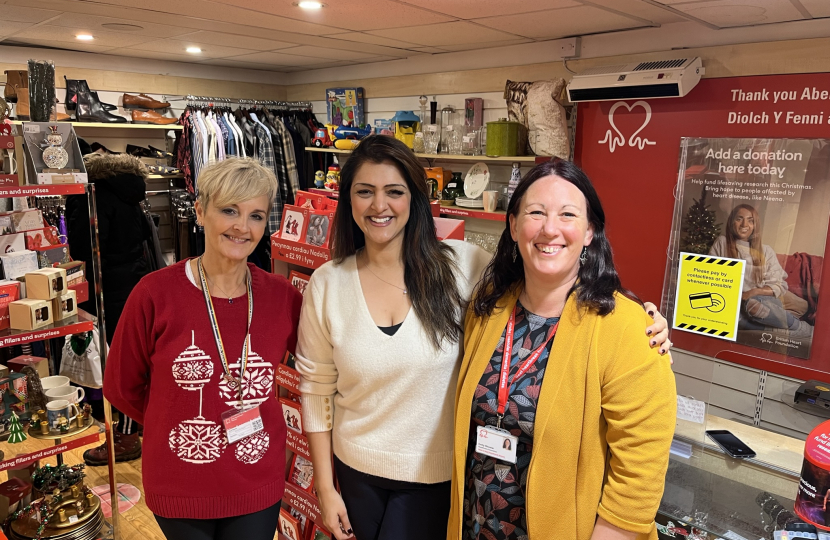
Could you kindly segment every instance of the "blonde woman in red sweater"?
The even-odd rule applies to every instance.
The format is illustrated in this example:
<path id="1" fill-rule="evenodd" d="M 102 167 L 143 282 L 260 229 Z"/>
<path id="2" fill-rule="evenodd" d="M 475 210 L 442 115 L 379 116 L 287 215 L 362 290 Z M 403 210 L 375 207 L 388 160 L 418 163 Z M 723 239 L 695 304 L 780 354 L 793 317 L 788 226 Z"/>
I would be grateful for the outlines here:
<path id="1" fill-rule="evenodd" d="M 245 262 L 265 232 L 267 217 L 278 184 L 273 172 L 250 159 L 229 159 L 204 170 L 200 176 L 196 215 L 205 230 L 205 252 L 201 257 L 184 261 L 146 276 L 131 293 L 114 338 L 105 375 L 105 395 L 115 407 L 145 426 L 143 480 L 146 501 L 168 540 L 271 540 L 275 537 L 284 485 L 283 471 L 285 464 L 286 425 L 273 386 L 275 368 L 287 350 L 294 350 L 302 296 L 286 279 L 263 271 Z M 243 438 L 222 420 L 243 409 L 261 421 L 261 429 Z"/>

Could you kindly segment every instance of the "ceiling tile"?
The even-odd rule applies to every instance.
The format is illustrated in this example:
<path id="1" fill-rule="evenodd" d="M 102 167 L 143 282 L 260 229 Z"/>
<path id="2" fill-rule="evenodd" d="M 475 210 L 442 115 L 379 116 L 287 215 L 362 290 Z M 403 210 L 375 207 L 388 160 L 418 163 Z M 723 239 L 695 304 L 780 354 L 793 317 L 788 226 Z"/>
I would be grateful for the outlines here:
<path id="1" fill-rule="evenodd" d="M 54 48 L 67 50 L 84 52 L 101 53 L 109 51 L 114 48 L 110 46 L 94 45 L 86 43 L 78 42 L 69 43 L 65 42 L 57 42 L 53 40 L 43 39 L 19 38 L 15 36 L 1 43 L 5 45 L 12 45 L 17 44 L 30 45 L 39 47 Z"/>
<path id="2" fill-rule="evenodd" d="M 198 63 L 223 67 L 230 67 L 242 69 L 250 69 L 270 71 L 283 71 L 284 67 L 265 63 L 255 63 L 241 62 L 237 60 L 223 58 L 221 59 L 213 59 L 200 62 Z"/>
<path id="3" fill-rule="evenodd" d="M 436 54 L 440 53 L 447 52 L 448 49 L 444 48 L 428 47 L 413 47 L 409 50 L 430 54 Z M 482 46 L 478 43 L 475 47 L 479 48 Z"/>
<path id="4" fill-rule="evenodd" d="M 144 37 L 148 39 L 172 37 L 193 31 L 170 25 L 150 23 L 127 18 L 104 17 L 85 14 L 65 13 L 62 16 L 50 22 L 49 25 L 70 28 L 88 30 L 93 36 L 100 30 Z M 103 24 L 120 24 L 141 26 L 142 30 L 120 30 L 104 27 Z"/>
<path id="5" fill-rule="evenodd" d="M 334 34 L 327 37 L 335 39 L 347 41 L 378 45 L 396 48 L 412 48 L 417 45 L 392 38 L 387 38 L 359 32 L 348 32 L 350 33 Z"/>
<path id="6" fill-rule="evenodd" d="M 246 49 L 231 47 L 226 47 L 204 43 L 168 39 L 152 41 L 128 47 L 132 49 L 147 51 L 151 51 L 187 55 L 194 63 L 201 59 L 231 57 L 251 53 L 256 51 Z M 186 53 L 186 48 L 192 46 L 198 47 L 202 49 L 202 53 L 192 54 Z"/>
<path id="7" fill-rule="evenodd" d="M 481 17 L 487 17 L 553 9 L 565 7 L 582 6 L 578 0 L 522 0 L 522 2 L 499 0 L 403 0 L 403 2 L 421 7 L 463 19 L 471 19 Z"/>
<path id="8" fill-rule="evenodd" d="M 290 54 L 301 56 L 307 56 L 315 58 L 321 58 L 329 60 L 361 60 L 380 56 L 371 54 L 351 51 L 344 48 L 338 49 L 327 48 L 304 45 L 295 47 L 285 51 Z"/>
<path id="9" fill-rule="evenodd" d="M 574 7 L 526 14 L 478 19 L 474 22 L 488 27 L 523 36 L 539 39 L 551 39 L 618 30 L 643 26 L 642 22 L 597 8 L 589 6 Z"/>
<path id="10" fill-rule="evenodd" d="M 3 5 L 0 8 L 0 20 L 12 22 L 21 22 L 38 23 L 57 16 L 61 14 L 61 11 L 39 9 L 35 8 L 10 5 Z"/>
<path id="11" fill-rule="evenodd" d="M 242 62 L 271 64 L 282 66 L 295 66 L 299 67 L 316 65 L 329 63 L 329 60 L 309 57 L 291 55 L 280 52 L 260 52 L 256 53 L 238 56 L 233 58 Z"/>
<path id="12" fill-rule="evenodd" d="M 801 3 L 813 17 L 830 17 L 830 3 L 826 0 L 801 0 Z"/>
<path id="13" fill-rule="evenodd" d="M 265 13 L 281 16 L 308 23 L 313 23 L 350 30 L 362 30 L 395 28 L 452 21 L 453 17 L 391 0 L 361 0 L 357 2 L 349 0 L 328 0 L 324 2 L 325 7 L 319 10 L 303 10 L 296 5 L 296 0 L 223 0 L 223 3 L 230 4 Z"/>
<path id="14" fill-rule="evenodd" d="M 398 29 L 375 30 L 370 32 L 371 34 L 390 38 L 399 37 L 405 41 L 427 46 L 437 46 L 473 43 L 483 43 L 513 39 L 519 36 L 509 34 L 467 22 L 459 21 L 453 22 L 422 26 L 416 26 Z"/>
<path id="15" fill-rule="evenodd" d="M 216 45 L 232 47 L 238 47 L 258 51 L 267 51 L 280 49 L 290 47 L 294 47 L 300 43 L 295 43 L 265 39 L 243 35 L 210 31 L 200 31 L 182 36 L 178 36 L 176 40 L 189 40 Z"/>
<path id="16" fill-rule="evenodd" d="M 805 19 L 789 0 L 741 0 L 741 4 L 735 4 L 735 0 L 716 0 L 711 2 L 687 4 L 677 4 L 673 6 L 677 9 L 692 16 L 722 28 L 800 20 Z"/>
<path id="17" fill-rule="evenodd" d="M 688 20 L 670 10 L 639 0 L 591 0 L 591 5 L 600 6 L 660 24 L 669 24 L 677 22 L 684 22 Z"/>
<path id="18" fill-rule="evenodd" d="M 20 32 L 32 26 L 32 23 L 26 22 L 12 22 L 0 20 L 0 36 L 9 36 L 16 33 Z"/>
<path id="19" fill-rule="evenodd" d="M 473 50 L 491 49 L 494 48 L 533 42 L 531 39 L 523 38 L 518 39 L 487 43 L 486 45 L 478 44 L 469 44 L 447 45 L 440 47 L 446 52 L 453 52 Z"/>
<path id="20" fill-rule="evenodd" d="M 158 60 L 176 61 L 180 62 L 193 63 L 195 59 L 190 55 L 169 53 L 165 52 L 142 50 L 126 48 L 117 48 L 108 52 L 108 54 L 136 58 L 140 58 Z"/>
<path id="21" fill-rule="evenodd" d="M 28 29 L 14 36 L 15 38 L 59 42 L 65 47 L 68 42 L 77 45 L 87 44 L 98 47 L 106 47 L 110 48 L 136 45 L 154 39 L 138 35 L 113 32 L 91 27 L 84 26 L 72 28 L 67 28 L 49 25 L 43 25 Z M 90 33 L 95 39 L 91 42 L 82 42 L 76 39 L 76 35 L 85 32 Z M 68 48 L 83 50 L 74 46 Z"/>

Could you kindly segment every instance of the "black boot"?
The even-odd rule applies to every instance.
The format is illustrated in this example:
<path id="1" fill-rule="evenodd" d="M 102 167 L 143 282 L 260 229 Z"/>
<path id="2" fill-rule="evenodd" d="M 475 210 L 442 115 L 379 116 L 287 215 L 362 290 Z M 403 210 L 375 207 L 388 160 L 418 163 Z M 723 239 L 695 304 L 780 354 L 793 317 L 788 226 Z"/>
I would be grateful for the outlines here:
<path id="1" fill-rule="evenodd" d="M 66 88 L 65 107 L 67 111 L 75 111 L 77 104 L 77 96 L 78 92 L 88 92 L 92 94 L 94 98 L 100 100 L 96 92 L 91 92 L 89 88 L 86 80 L 79 80 L 69 79 L 64 76 L 66 83 Z M 101 102 L 101 104 L 105 111 L 113 111 L 117 109 L 117 106 Z"/>
<path id="2" fill-rule="evenodd" d="M 88 91 L 79 91 L 77 94 L 77 105 L 76 116 L 78 121 L 83 122 L 118 123 L 127 123 L 127 118 L 112 114 L 104 109 L 99 99 Z"/>

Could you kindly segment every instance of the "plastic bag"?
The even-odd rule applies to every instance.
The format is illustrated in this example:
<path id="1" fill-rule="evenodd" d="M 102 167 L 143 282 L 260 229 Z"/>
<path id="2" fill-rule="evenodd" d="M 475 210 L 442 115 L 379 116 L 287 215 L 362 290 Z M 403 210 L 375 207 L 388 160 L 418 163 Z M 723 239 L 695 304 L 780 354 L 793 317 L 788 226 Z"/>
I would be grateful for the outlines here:
<path id="1" fill-rule="evenodd" d="M 99 333 L 96 328 L 91 331 L 66 337 L 62 352 L 60 375 L 66 376 L 75 384 L 91 388 L 101 388 L 103 384 L 103 375 L 98 347 Z"/>

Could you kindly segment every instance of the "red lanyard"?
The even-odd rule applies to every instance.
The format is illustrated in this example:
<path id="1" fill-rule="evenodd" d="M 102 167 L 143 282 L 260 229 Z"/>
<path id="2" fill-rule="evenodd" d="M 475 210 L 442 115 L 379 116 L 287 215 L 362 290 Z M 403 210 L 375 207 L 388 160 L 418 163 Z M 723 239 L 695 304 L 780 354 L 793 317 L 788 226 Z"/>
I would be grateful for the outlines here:
<path id="1" fill-rule="evenodd" d="M 497 426 L 499 428 L 507 406 L 508 392 L 511 383 L 508 381 L 510 369 L 511 354 L 513 343 L 516 308 L 514 307 L 508 322 L 505 334 L 503 357 L 501 368 L 501 373 L 499 382 L 498 403 L 498 421 Z M 525 374 L 536 361 L 555 335 L 557 331 L 559 322 L 557 321 L 548 339 L 539 347 L 522 363 L 513 379 L 515 381 Z"/>

